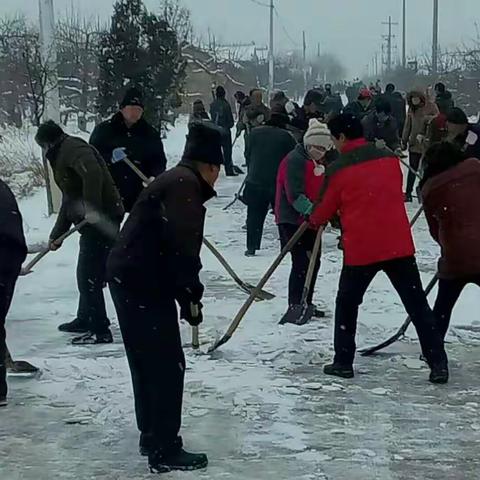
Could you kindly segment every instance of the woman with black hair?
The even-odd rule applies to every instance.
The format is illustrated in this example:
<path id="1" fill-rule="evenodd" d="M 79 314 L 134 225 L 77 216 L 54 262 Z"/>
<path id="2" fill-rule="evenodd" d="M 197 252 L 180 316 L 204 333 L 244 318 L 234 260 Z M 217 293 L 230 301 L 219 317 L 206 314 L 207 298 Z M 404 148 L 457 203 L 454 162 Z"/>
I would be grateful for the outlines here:
<path id="1" fill-rule="evenodd" d="M 421 187 L 424 207 L 431 234 L 441 248 L 441 255 L 438 266 L 439 288 L 434 310 L 438 323 L 440 333 L 445 337 L 447 333 L 453 309 L 461 293 L 467 284 L 472 283 L 480 286 L 480 210 L 476 206 L 480 193 L 480 160 L 473 158 L 466 158 L 464 153 L 452 143 L 444 142 L 431 146 L 425 156 L 425 172 Z"/>

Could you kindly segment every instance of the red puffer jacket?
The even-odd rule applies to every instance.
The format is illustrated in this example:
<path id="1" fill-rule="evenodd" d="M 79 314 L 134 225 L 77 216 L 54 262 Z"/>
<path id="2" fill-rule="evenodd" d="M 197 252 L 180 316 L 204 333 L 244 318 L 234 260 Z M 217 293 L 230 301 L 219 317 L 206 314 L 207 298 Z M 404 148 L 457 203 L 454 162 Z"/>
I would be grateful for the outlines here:
<path id="1" fill-rule="evenodd" d="M 403 178 L 398 158 L 392 156 L 386 151 L 381 151 L 367 143 L 364 138 L 348 142 L 343 148 L 341 157 L 327 171 L 326 189 L 321 202 L 310 218 L 311 223 L 316 226 L 324 225 L 338 212 L 342 226 L 345 264 L 349 266 L 361 266 L 414 255 L 415 249 L 408 218 L 405 208 L 402 188 Z"/>
<path id="2" fill-rule="evenodd" d="M 472 158 L 465 161 L 428 180 L 422 190 L 422 194 L 426 216 L 432 236 L 440 245 L 442 253 L 439 263 L 439 274 L 441 278 L 452 279 L 466 277 L 480 274 L 480 210 L 477 206 L 478 198 L 480 198 L 480 161 Z"/>

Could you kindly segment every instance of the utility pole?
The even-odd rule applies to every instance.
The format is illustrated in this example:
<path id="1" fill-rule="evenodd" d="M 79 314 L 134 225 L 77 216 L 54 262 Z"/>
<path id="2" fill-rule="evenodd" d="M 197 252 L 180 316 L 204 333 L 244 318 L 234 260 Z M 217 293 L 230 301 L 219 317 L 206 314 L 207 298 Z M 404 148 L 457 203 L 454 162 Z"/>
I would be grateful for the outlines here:
<path id="1" fill-rule="evenodd" d="M 392 26 L 397 25 L 399 24 L 397 23 L 392 22 L 392 17 L 390 16 L 389 15 L 388 22 L 382 22 L 383 25 L 388 25 L 388 35 L 383 37 L 387 43 L 387 47 L 386 45 L 387 50 L 386 55 L 387 55 L 386 64 L 386 69 L 387 73 L 391 71 L 392 69 L 392 53 L 393 47 L 392 38 L 393 40 L 394 36 L 392 33 Z"/>
<path id="2" fill-rule="evenodd" d="M 317 45 L 317 57 L 320 58 L 321 54 L 320 42 L 318 42 Z"/>
<path id="3" fill-rule="evenodd" d="M 45 70 L 48 74 L 48 79 L 45 86 L 45 100 L 44 111 L 42 120 L 52 120 L 58 124 L 60 123 L 60 107 L 57 68 L 57 55 L 55 37 L 55 20 L 54 15 L 53 0 L 39 0 L 40 41 L 42 63 Z M 61 200 L 61 194 L 54 180 L 52 171 L 44 156 L 44 167 L 46 171 L 46 181 L 48 213 L 50 215 L 59 211 Z"/>
<path id="4" fill-rule="evenodd" d="M 432 56 L 432 73 L 435 77 L 438 73 L 438 42 L 439 20 L 439 5 L 438 0 L 433 0 L 433 33 Z"/>
<path id="5" fill-rule="evenodd" d="M 275 82 L 274 75 L 274 0 L 270 0 L 270 31 L 269 54 L 269 95 L 273 94 L 274 88 L 274 80 Z"/>
<path id="6" fill-rule="evenodd" d="M 307 48 L 306 39 L 306 35 L 304 30 L 303 33 L 303 65 L 304 83 L 304 87 L 306 92 L 308 90 L 307 85 L 308 81 L 307 76 L 307 65 L 306 60 L 307 62 L 306 53 Z"/>
<path id="7" fill-rule="evenodd" d="M 405 70 L 406 66 L 406 23 L 407 25 L 406 14 L 407 10 L 406 9 L 406 0 L 403 0 L 403 22 L 402 43 L 402 66 Z"/>

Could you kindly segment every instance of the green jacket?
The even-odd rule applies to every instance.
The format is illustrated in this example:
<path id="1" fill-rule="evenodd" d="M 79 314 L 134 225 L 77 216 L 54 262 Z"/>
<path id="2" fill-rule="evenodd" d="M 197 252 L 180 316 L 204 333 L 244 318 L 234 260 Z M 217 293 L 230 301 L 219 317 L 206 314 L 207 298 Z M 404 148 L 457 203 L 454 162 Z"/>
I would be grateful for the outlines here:
<path id="1" fill-rule="evenodd" d="M 119 223 L 123 218 L 124 210 L 120 196 L 104 161 L 96 149 L 80 138 L 64 135 L 55 145 L 48 150 L 47 157 L 51 165 L 55 180 L 62 193 L 62 202 L 56 223 L 51 233 L 50 239 L 57 239 L 71 227 L 72 223 L 77 224 L 81 222 L 89 211 L 98 212 L 103 220 L 99 223 L 107 224 L 112 221 Z"/>

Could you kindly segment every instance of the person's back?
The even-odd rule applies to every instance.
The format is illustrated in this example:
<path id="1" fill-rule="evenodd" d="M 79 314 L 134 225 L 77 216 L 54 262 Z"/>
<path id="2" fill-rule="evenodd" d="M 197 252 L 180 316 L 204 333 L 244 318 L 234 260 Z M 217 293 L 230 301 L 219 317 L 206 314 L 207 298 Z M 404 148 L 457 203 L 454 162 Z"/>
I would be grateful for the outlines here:
<path id="1" fill-rule="evenodd" d="M 442 249 L 442 257 L 439 263 L 439 272 L 442 277 L 449 278 L 463 277 L 480 274 L 480 209 L 471 206 L 480 196 L 480 160 L 471 158 L 429 179 L 422 188 L 422 196 L 427 218 L 430 224 L 432 236 L 437 240 Z"/>
<path id="2" fill-rule="evenodd" d="M 339 160 L 333 163 L 327 171 L 328 186 L 324 201 L 320 205 L 321 211 L 315 211 L 311 218 L 312 223 L 317 224 L 319 212 L 323 222 L 323 212 L 327 211 L 333 215 L 336 211 L 340 211 L 345 259 L 346 264 L 352 266 L 364 265 L 413 255 L 415 251 L 402 191 L 403 176 L 398 159 L 389 152 L 377 149 L 362 138 L 347 143 Z"/>
<path id="3" fill-rule="evenodd" d="M 130 286 L 160 292 L 163 288 L 168 296 L 172 293 L 167 286 L 172 285 L 174 273 L 180 275 L 181 266 L 195 269 L 195 262 L 200 269 L 198 260 L 201 244 L 201 236 L 197 239 L 191 235 L 181 238 L 182 222 L 195 220 L 203 229 L 204 213 L 201 185 L 198 175 L 187 165 L 181 163 L 157 177 L 142 193 L 126 222 L 110 255 L 108 267 L 110 278 L 117 277 Z M 197 207 L 197 214 L 185 218 L 181 208 L 188 200 L 189 209 Z"/>
<path id="4" fill-rule="evenodd" d="M 247 149 L 247 163 L 249 167 L 247 178 L 247 183 L 255 185 L 272 193 L 275 191 L 276 177 L 280 163 L 285 156 L 295 148 L 296 142 L 290 133 L 279 126 L 267 125 L 254 128 L 251 132 Z"/>
<path id="5" fill-rule="evenodd" d="M 225 98 L 217 98 L 211 103 L 210 108 L 210 113 L 211 119 L 216 125 L 225 129 L 230 130 L 234 125 L 234 121 L 232 111 L 230 105 Z"/>

